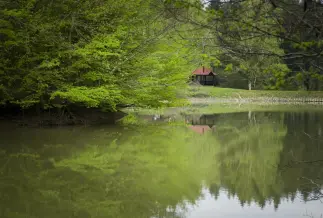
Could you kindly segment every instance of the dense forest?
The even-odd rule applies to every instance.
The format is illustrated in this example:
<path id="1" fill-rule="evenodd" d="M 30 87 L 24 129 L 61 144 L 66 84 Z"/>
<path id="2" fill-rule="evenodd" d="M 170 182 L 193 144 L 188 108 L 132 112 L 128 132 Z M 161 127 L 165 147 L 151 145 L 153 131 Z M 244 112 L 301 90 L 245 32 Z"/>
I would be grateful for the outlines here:
<path id="1" fill-rule="evenodd" d="M 182 91 L 186 88 L 192 71 L 199 66 L 213 67 L 220 76 L 222 86 L 247 89 L 312 90 L 319 90 L 323 89 L 322 54 L 323 24 L 321 20 L 323 12 L 322 4 L 317 1 L 305 0 L 300 2 L 295 0 L 234 0 L 226 1 L 214 0 L 210 1 L 190 0 L 132 0 L 128 1 L 96 0 L 92 1 L 80 0 L 2 0 L 0 4 L 0 102 L 4 107 L 13 106 L 44 109 L 61 108 L 72 105 L 84 107 L 99 107 L 111 112 L 124 105 L 150 106 L 175 105 L 184 97 Z"/>
<path id="2" fill-rule="evenodd" d="M 71 104 L 76 104 L 87 107 L 100 107 L 109 110 L 115 110 L 117 105 L 131 104 L 156 106 L 167 103 L 173 103 L 179 89 L 186 84 L 186 79 L 191 71 L 199 62 L 193 59 L 198 58 L 198 51 L 193 43 L 181 38 L 173 32 L 189 27 L 175 21 L 164 9 L 165 3 L 158 1 L 142 1 L 138 0 L 124 1 L 77 1 L 19 0 L 17 1 L 1 1 L 0 24 L 1 55 L 0 72 L 0 96 L 2 104 L 15 104 L 25 108 L 37 105 L 43 108 L 65 106 Z"/>

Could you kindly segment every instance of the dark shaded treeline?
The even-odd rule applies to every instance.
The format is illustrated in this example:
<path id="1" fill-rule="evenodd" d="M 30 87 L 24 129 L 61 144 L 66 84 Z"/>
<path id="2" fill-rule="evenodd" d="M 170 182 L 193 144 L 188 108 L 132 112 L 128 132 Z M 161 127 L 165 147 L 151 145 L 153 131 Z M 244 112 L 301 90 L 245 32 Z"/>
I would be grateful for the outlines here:
<path id="1" fill-rule="evenodd" d="M 321 2 L 309 0 L 309 1 L 286 0 L 278 1 L 273 0 L 264 2 L 263 1 L 237 0 L 224 1 L 216 0 L 210 2 L 209 8 L 212 12 L 210 18 L 207 28 L 212 32 L 213 42 L 206 45 L 211 48 L 208 52 L 216 57 L 222 62 L 231 66 L 225 69 L 230 68 L 232 72 L 226 72 L 220 69 L 222 74 L 226 74 L 225 85 L 231 87 L 242 88 L 246 88 L 249 81 L 249 88 L 262 89 L 270 89 L 293 90 L 303 89 L 308 90 L 322 90 L 322 77 L 323 73 L 322 68 L 323 63 L 322 52 L 323 27 L 321 21 L 323 10 L 323 6 Z M 214 51 L 214 44 L 218 45 L 221 49 L 220 55 Z"/>

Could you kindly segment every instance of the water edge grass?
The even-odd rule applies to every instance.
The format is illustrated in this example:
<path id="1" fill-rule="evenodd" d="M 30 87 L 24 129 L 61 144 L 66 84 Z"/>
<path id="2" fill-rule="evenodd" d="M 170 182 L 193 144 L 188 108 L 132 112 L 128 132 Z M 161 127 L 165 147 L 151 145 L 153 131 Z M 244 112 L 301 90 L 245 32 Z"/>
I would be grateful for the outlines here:
<path id="1" fill-rule="evenodd" d="M 186 94 L 192 104 L 197 103 L 207 102 L 211 103 L 212 101 L 217 102 L 323 102 L 323 91 L 290 91 L 268 90 L 247 90 L 227 88 L 216 87 L 210 86 L 190 86 Z"/>

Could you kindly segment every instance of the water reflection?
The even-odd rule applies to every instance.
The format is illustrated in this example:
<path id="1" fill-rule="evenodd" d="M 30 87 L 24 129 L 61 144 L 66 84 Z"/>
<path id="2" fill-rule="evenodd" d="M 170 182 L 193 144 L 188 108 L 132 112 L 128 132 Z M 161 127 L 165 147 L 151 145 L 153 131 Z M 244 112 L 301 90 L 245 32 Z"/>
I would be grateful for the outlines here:
<path id="1" fill-rule="evenodd" d="M 248 204 L 241 206 L 238 196 L 230 197 L 226 190 L 221 190 L 217 199 L 206 189 L 202 191 L 204 197 L 197 202 L 197 205 L 189 207 L 186 213 L 186 217 L 193 218 L 199 218 L 201 217 L 206 218 L 223 217 L 227 218 L 246 217 L 254 218 L 265 217 L 274 217 L 283 218 L 288 217 L 292 218 L 303 217 L 321 217 L 322 209 L 321 210 L 322 203 L 317 201 L 306 202 L 306 204 L 301 200 L 297 197 L 292 203 L 289 199 L 282 198 L 280 203 L 279 210 L 274 210 L 272 203 L 268 202 L 264 208 L 260 208 L 257 203 L 252 202 Z"/>
<path id="2" fill-rule="evenodd" d="M 323 172 L 323 137 L 322 133 L 323 113 L 249 113 L 219 114 L 179 116 L 144 116 L 140 118 L 150 122 L 141 125 L 88 127 L 84 128 L 30 129 L 4 126 L 1 130 L 0 171 L 0 217 L 8 218 L 29 217 L 82 217 L 219 217 L 259 217 L 264 216 L 287 217 L 303 217 L 306 210 L 318 217 L 323 213 L 323 206 L 319 200 L 322 196 Z"/>
<path id="3" fill-rule="evenodd" d="M 215 133 L 216 129 L 215 125 L 216 121 L 216 117 L 219 115 L 194 115 L 192 116 L 186 116 L 185 119 L 186 123 L 187 123 L 189 128 L 195 132 L 201 134 L 203 134 L 210 131 Z"/>

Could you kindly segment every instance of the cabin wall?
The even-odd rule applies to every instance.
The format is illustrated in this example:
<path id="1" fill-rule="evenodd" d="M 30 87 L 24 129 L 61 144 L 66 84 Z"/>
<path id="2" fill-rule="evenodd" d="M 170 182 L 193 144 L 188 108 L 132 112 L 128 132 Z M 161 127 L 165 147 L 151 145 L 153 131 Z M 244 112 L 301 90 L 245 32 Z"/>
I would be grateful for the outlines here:
<path id="1" fill-rule="evenodd" d="M 211 75 L 196 75 L 192 77 L 192 81 L 197 82 L 198 82 L 202 85 L 218 85 L 218 81 L 216 77 L 217 76 Z"/>

